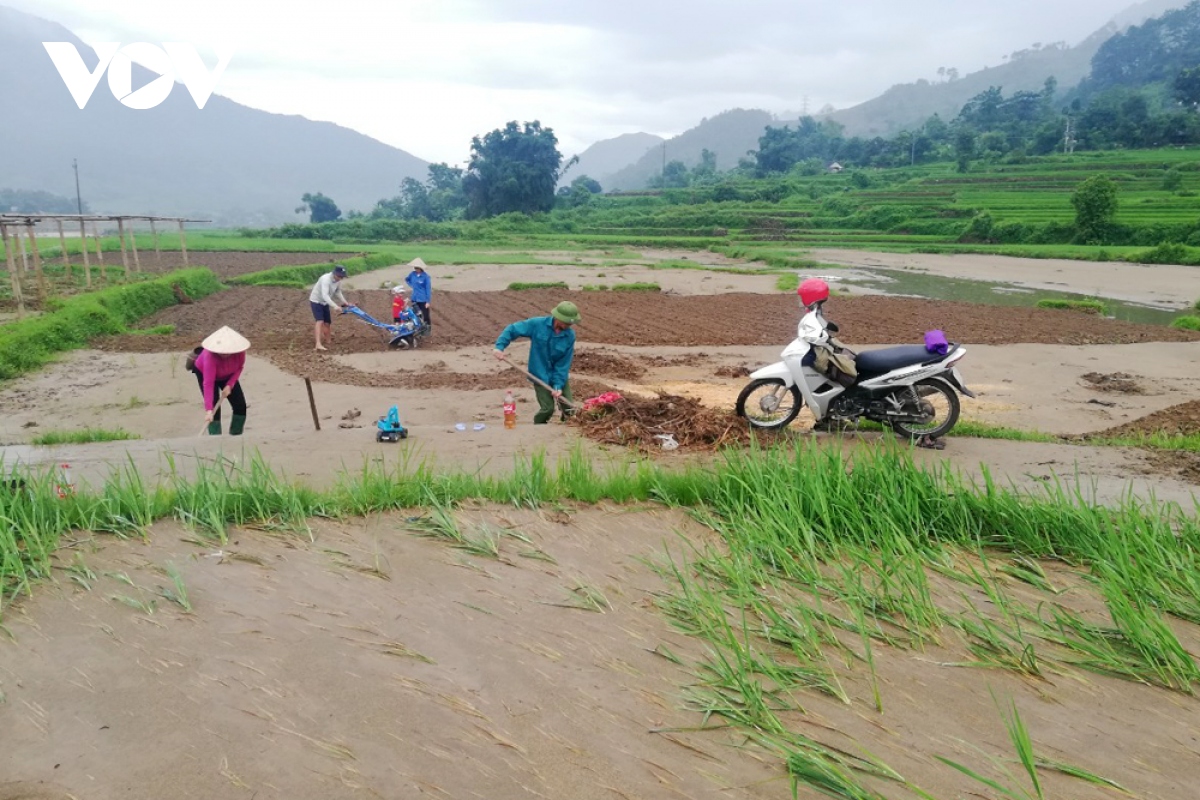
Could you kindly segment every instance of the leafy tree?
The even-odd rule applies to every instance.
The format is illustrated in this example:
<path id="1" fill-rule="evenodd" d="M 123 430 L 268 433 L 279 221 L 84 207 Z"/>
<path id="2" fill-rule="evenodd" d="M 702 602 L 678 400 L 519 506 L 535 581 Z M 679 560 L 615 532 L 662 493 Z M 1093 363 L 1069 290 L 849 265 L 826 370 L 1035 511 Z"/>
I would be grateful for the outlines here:
<path id="1" fill-rule="evenodd" d="M 1171 11 L 1114 35 L 1102 44 L 1093 58 L 1091 74 L 1080 87 L 1084 95 L 1089 96 L 1117 86 L 1138 87 L 1153 83 L 1169 82 L 1175 79 L 1183 69 L 1200 64 L 1200 4 L 1193 2 L 1181 9 Z"/>
<path id="2" fill-rule="evenodd" d="M 428 178 L 424 184 L 412 178 L 406 178 L 401 182 L 400 193 L 394 197 L 378 201 L 370 217 L 386 219 L 423 219 L 434 222 L 456 219 L 461 215 L 467 204 L 463 188 L 463 170 L 442 164 L 429 164 Z"/>
<path id="3" fill-rule="evenodd" d="M 557 195 L 566 207 L 576 207 L 589 204 L 595 196 L 603 191 L 600 183 L 585 174 L 575 178 L 569 186 L 564 186 L 559 188 Z"/>
<path id="4" fill-rule="evenodd" d="M 715 153 L 705 148 L 701 150 L 700 158 L 700 162 L 692 168 L 690 176 L 690 183 L 696 184 L 712 182 L 717 177 L 717 157 Z"/>
<path id="5" fill-rule="evenodd" d="M 513 120 L 506 127 L 472 139 L 472 153 L 467 172 L 463 179 L 463 189 L 468 202 L 466 213 L 469 218 L 486 218 L 510 212 L 529 214 L 550 211 L 555 203 L 555 187 L 564 168 L 556 137 L 551 128 L 543 128 L 538 121 L 524 123 L 523 127 Z"/>
<path id="6" fill-rule="evenodd" d="M 301 199 L 303 204 L 295 209 L 296 213 L 308 213 L 311 223 L 319 223 L 336 221 L 341 218 L 341 212 L 332 199 L 319 192 L 315 194 L 305 193 Z"/>
<path id="7" fill-rule="evenodd" d="M 428 219 L 432 221 L 444 221 L 459 218 L 467 208 L 468 202 L 464 189 L 464 174 L 461 168 L 449 166 L 443 162 L 429 165 L 428 178 L 426 182 L 429 212 Z"/>
<path id="8" fill-rule="evenodd" d="M 955 140 L 955 154 L 957 162 L 957 168 L 959 172 L 967 172 L 970 168 L 970 161 L 974 157 L 976 142 L 974 133 L 966 129 L 961 129 L 957 134 Z"/>
<path id="9" fill-rule="evenodd" d="M 1085 244 L 1104 244 L 1111 232 L 1118 206 L 1118 188 L 1115 182 L 1104 175 L 1096 175 L 1084 181 L 1073 193 L 1071 201 L 1076 213 L 1076 228 L 1078 241 Z"/>
<path id="10" fill-rule="evenodd" d="M 843 130 L 842 126 L 831 120 L 818 121 L 809 115 L 800 119 L 795 130 L 788 125 L 782 128 L 768 127 L 759 141 L 759 148 L 755 155 L 758 176 L 789 171 L 795 164 L 813 158 L 818 158 L 827 163 L 839 156 L 839 152 L 844 145 Z"/>
<path id="11" fill-rule="evenodd" d="M 1172 85 L 1173 95 L 1176 100 L 1185 106 L 1193 109 L 1200 105 L 1200 67 L 1184 68 L 1176 76 Z"/>
<path id="12" fill-rule="evenodd" d="M 678 160 L 672 160 L 665 164 L 661 174 L 651 179 L 650 184 L 651 188 L 683 188 L 688 186 L 690 182 L 690 175 L 686 164 Z"/>

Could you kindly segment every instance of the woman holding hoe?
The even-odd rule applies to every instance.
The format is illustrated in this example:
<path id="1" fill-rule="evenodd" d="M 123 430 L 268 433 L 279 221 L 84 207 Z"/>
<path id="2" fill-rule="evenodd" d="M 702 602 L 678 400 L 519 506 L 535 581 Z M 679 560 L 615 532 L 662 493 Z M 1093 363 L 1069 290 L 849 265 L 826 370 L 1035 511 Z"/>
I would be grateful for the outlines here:
<path id="1" fill-rule="evenodd" d="M 228 398 L 233 413 L 229 431 L 231 435 L 241 435 L 246 421 L 247 405 L 239 379 L 244 367 L 249 341 L 226 325 L 204 340 L 193 356 L 188 359 L 188 369 L 196 375 L 203 396 L 208 435 L 222 434 L 221 413 L 220 404 Z"/>

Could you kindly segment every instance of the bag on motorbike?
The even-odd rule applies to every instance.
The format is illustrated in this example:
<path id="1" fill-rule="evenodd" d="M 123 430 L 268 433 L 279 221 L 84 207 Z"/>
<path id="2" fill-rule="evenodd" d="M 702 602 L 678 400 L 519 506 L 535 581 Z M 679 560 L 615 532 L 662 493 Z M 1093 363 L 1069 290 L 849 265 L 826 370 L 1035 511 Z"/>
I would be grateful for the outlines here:
<path id="1" fill-rule="evenodd" d="M 857 369 L 855 361 L 856 354 L 835 338 L 831 337 L 827 344 L 815 345 L 813 349 L 815 358 L 813 368 L 818 372 L 834 382 L 847 388 L 853 386 L 857 378 Z"/>
<path id="2" fill-rule="evenodd" d="M 943 331 L 939 330 L 932 330 L 925 333 L 924 339 L 927 352 L 934 354 L 945 356 L 948 352 L 949 348 L 949 343 Z"/>

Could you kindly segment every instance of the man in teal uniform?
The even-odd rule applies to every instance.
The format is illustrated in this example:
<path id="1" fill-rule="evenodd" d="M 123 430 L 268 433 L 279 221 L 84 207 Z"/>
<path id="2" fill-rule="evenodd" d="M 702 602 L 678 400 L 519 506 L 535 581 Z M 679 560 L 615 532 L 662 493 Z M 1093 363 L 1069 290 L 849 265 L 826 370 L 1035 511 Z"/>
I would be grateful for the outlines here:
<path id="1" fill-rule="evenodd" d="M 548 385 L 550 389 L 534 384 L 540 410 L 534 417 L 534 424 L 546 424 L 553 415 L 558 404 L 565 420 L 569 409 L 557 403 L 560 397 L 570 402 L 572 398 L 568 381 L 569 370 L 573 357 L 576 336 L 572 326 L 581 319 L 576 304 L 564 301 L 555 307 L 549 316 L 537 317 L 510 324 L 502 331 L 495 344 L 495 357 L 500 360 L 508 359 L 504 349 L 516 338 L 528 338 L 530 342 L 528 372 Z"/>

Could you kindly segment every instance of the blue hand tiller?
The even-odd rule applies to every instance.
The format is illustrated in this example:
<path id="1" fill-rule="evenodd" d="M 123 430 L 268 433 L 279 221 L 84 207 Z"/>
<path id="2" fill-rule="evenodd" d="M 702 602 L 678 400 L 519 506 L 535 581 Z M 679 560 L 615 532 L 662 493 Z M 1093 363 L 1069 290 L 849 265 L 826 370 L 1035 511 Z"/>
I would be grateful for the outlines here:
<path id="1" fill-rule="evenodd" d="M 356 306 L 350 306 L 342 311 L 343 314 L 350 313 L 372 326 L 386 331 L 389 335 L 388 345 L 393 348 L 404 347 L 416 348 L 416 338 L 422 331 L 424 326 L 423 319 L 412 310 L 406 309 L 402 314 L 399 324 L 388 324 L 377 320 Z"/>

